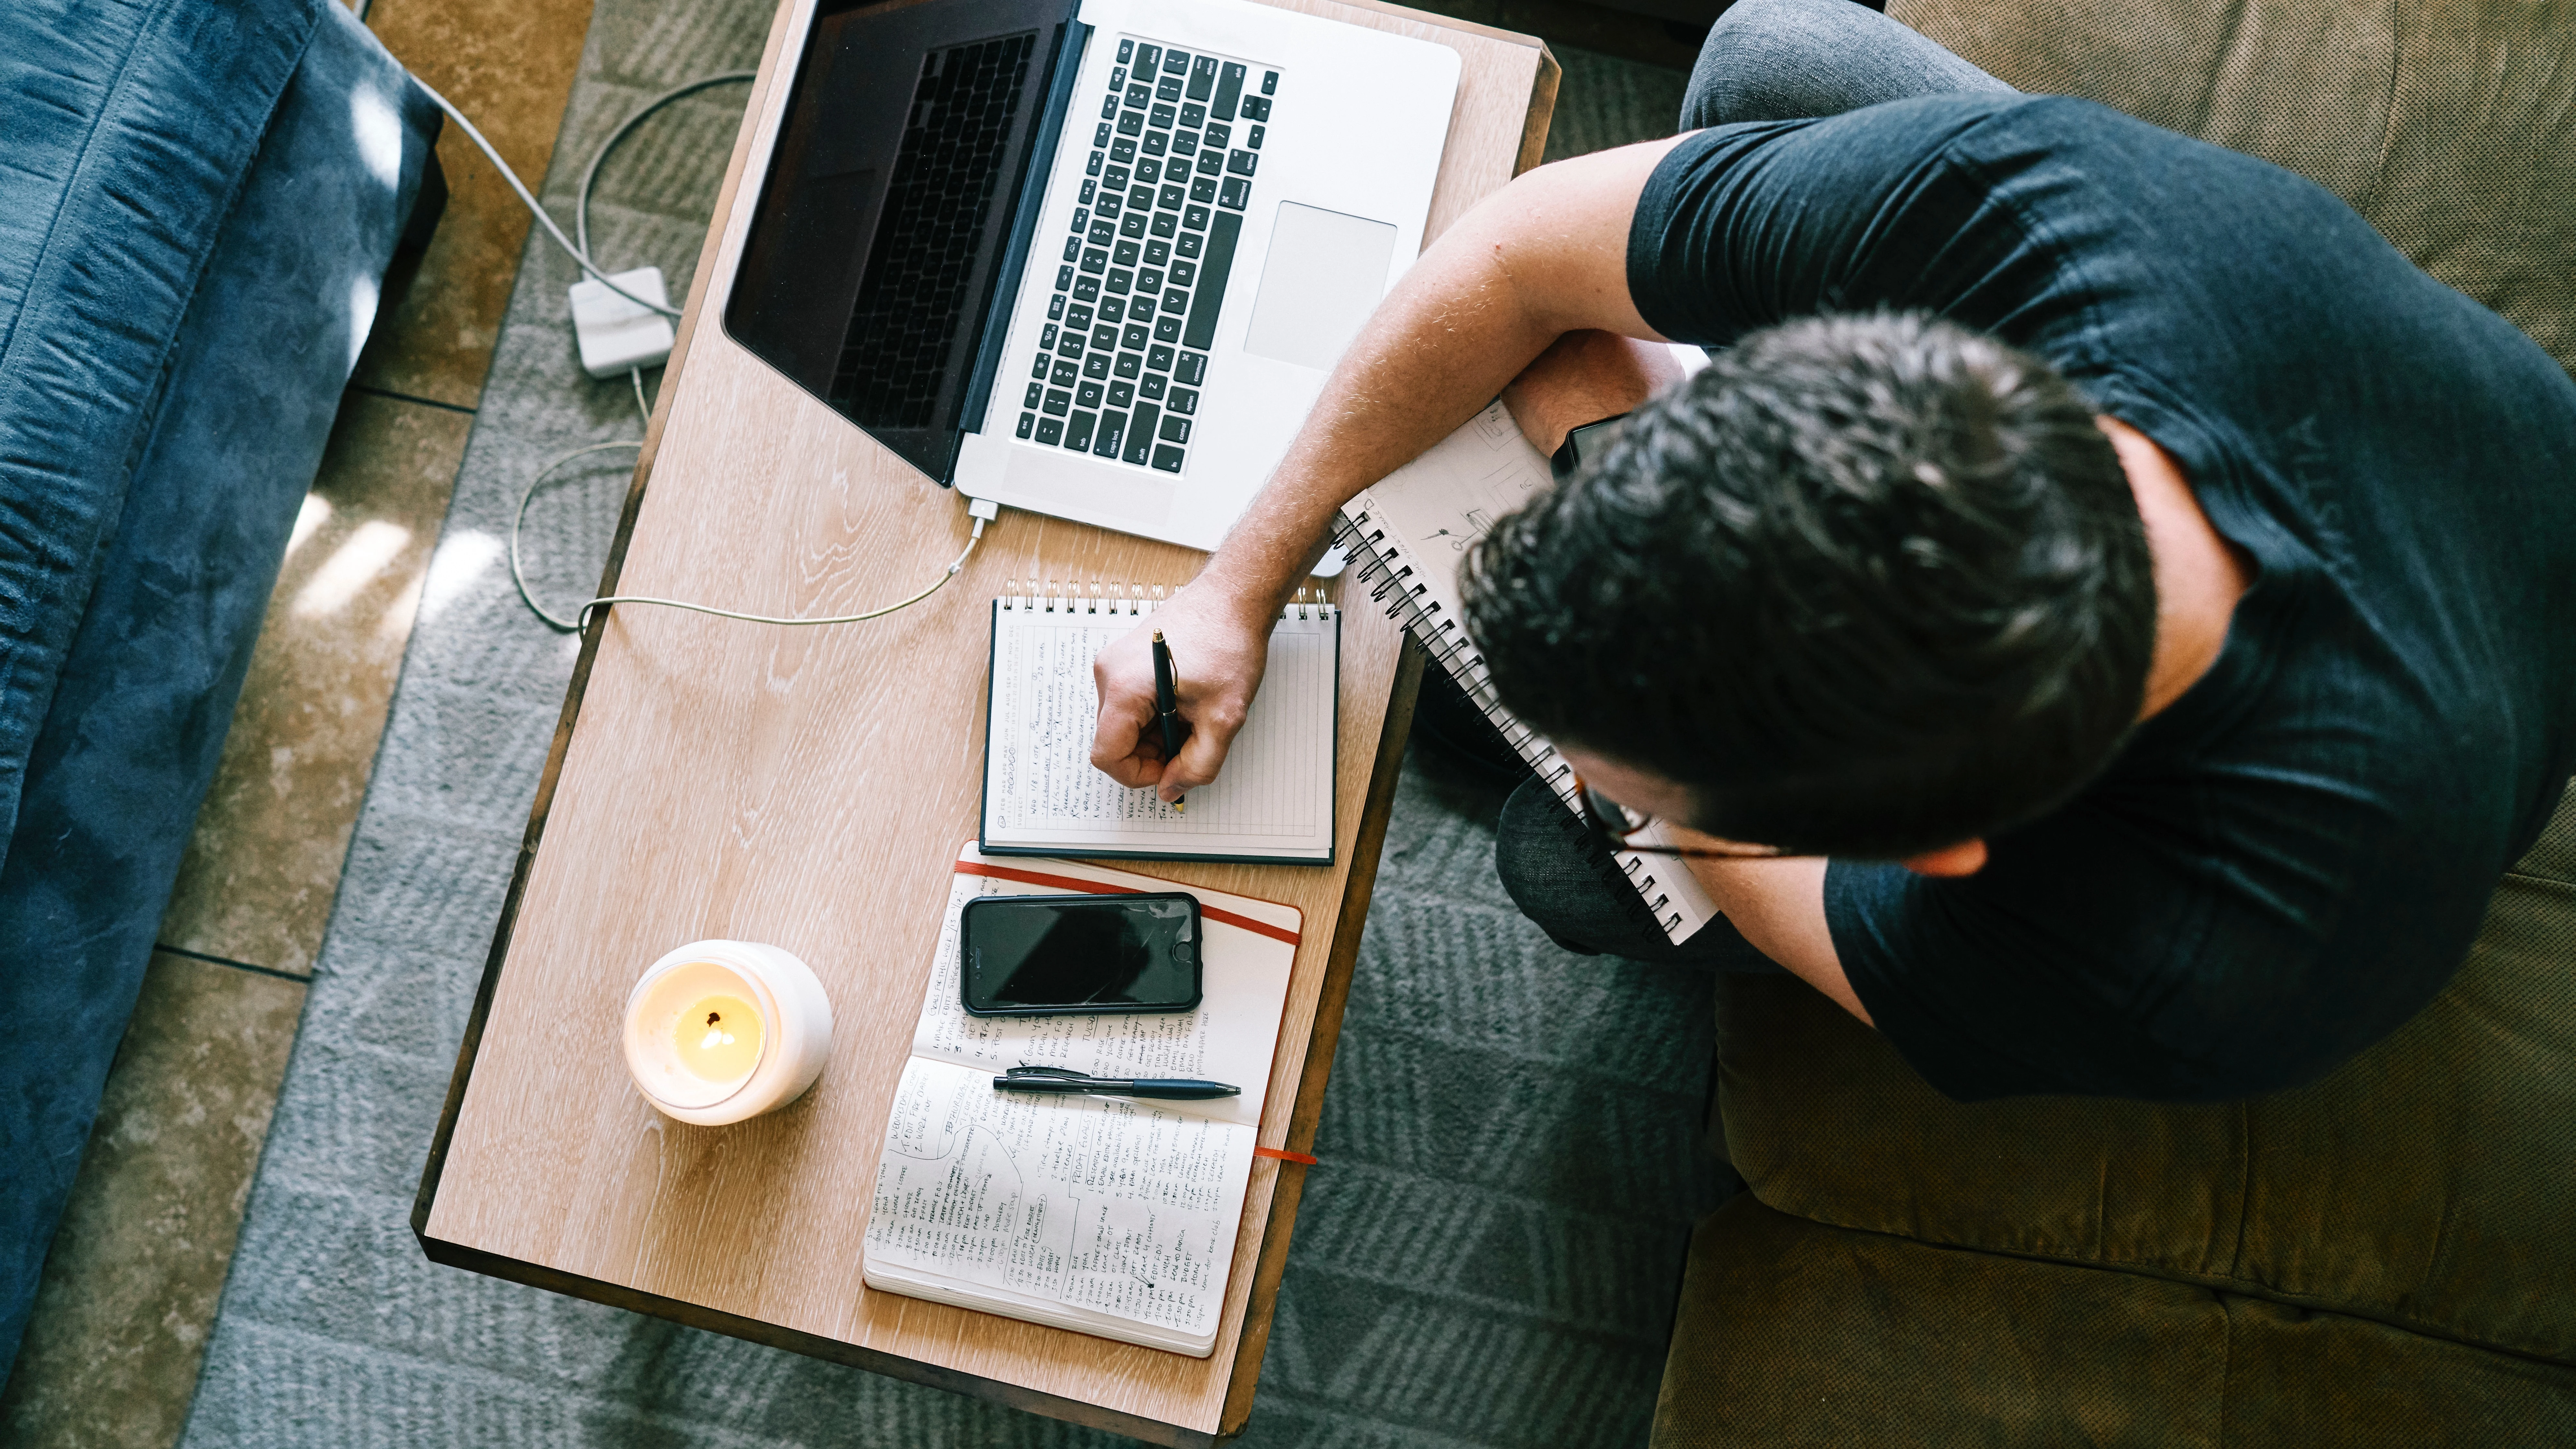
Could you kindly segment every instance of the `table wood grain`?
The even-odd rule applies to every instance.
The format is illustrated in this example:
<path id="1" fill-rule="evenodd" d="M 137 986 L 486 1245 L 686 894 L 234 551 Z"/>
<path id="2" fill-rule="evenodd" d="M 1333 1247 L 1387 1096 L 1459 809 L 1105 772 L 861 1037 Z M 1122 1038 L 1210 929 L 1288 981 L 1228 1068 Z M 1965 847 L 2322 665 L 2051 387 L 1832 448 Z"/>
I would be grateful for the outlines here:
<path id="1" fill-rule="evenodd" d="M 958 850 L 978 829 L 989 601 L 997 592 L 1078 591 L 1186 583 L 1203 554 L 1036 515 L 1006 510 L 963 573 L 928 601 L 870 624 L 783 630 L 651 607 L 613 609 L 588 630 L 412 1217 L 430 1258 L 1166 1443 L 1203 1445 L 1240 1429 L 1248 1413 L 1305 1168 L 1256 1159 L 1215 1354 L 1199 1360 L 863 1288 L 860 1251 L 882 1131 L 916 1020 Z M 682 598 L 776 616 L 856 612 L 909 594 L 956 557 L 971 527 L 956 495 L 931 483 L 712 327 L 744 237 L 813 0 L 788 0 L 777 14 L 601 590 Z M 1343 628 L 1335 866 L 1144 863 L 1143 872 L 1296 905 L 1305 917 L 1259 1137 L 1264 1146 L 1310 1145 L 1377 862 L 1422 656 L 1363 594 Z M 835 1005 L 831 1060 L 814 1088 L 788 1109 L 724 1129 L 686 1126 L 655 1114 L 627 1081 L 618 1048 L 621 1006 L 641 969 L 673 946 L 708 937 L 774 942 L 813 966 Z M 1559 70 L 1537 40 L 1363 0 L 1270 0 L 1290 8 L 1443 43 L 1461 52 L 1463 77 L 1427 229 L 1432 235 L 1540 155 Z"/>

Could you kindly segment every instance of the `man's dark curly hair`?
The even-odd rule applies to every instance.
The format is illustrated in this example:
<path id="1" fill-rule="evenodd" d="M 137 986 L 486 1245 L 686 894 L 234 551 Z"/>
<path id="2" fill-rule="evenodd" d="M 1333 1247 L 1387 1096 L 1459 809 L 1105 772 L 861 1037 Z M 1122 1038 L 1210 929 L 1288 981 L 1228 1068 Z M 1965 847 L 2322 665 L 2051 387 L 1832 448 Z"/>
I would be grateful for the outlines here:
<path id="1" fill-rule="evenodd" d="M 1465 590 L 1469 622 L 1505 704 L 1540 732 L 1688 787 L 1696 826 L 1721 836 L 1800 851 L 1895 858 L 1994 834 L 2060 804 L 2108 762 L 2139 715 L 2157 620 L 2148 541 L 2124 472 L 2082 393 L 2040 359 L 1927 314 L 1811 318 L 1752 334 L 1635 414 L 1613 447 L 1563 485 L 1502 520 L 1469 556 Z"/>

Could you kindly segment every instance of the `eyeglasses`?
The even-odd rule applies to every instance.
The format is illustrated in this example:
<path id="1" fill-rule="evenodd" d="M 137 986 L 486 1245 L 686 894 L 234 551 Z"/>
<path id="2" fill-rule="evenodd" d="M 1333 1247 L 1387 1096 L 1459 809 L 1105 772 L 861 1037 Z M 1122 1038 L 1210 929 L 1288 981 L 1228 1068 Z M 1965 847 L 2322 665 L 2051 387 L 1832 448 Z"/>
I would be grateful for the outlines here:
<path id="1" fill-rule="evenodd" d="M 1743 859 L 1775 858 L 1785 854 L 1780 847 L 1725 842 L 1715 847 L 1690 847 L 1631 843 L 1631 838 L 1650 823 L 1650 818 L 1638 816 L 1577 777 L 1575 781 L 1583 822 L 1594 841 L 1606 851 L 1686 858 Z"/>

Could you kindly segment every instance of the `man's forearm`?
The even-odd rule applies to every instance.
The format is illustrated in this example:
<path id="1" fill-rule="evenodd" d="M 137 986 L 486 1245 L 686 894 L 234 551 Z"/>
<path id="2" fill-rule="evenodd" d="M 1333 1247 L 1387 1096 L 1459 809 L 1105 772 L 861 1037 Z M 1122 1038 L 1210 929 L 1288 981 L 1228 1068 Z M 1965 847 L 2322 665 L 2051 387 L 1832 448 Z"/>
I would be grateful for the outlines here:
<path id="1" fill-rule="evenodd" d="M 1462 218 L 1416 263 L 1347 349 L 1274 475 L 1237 523 L 1201 577 L 1254 612 L 1276 608 L 1311 568 L 1328 538 L 1331 516 L 1341 505 L 1463 424 L 1565 331 L 1591 327 L 1649 336 L 1627 295 L 1624 266 L 1625 226 L 1646 175 L 1667 146 L 1659 143 L 1547 168 L 1522 177 Z"/>

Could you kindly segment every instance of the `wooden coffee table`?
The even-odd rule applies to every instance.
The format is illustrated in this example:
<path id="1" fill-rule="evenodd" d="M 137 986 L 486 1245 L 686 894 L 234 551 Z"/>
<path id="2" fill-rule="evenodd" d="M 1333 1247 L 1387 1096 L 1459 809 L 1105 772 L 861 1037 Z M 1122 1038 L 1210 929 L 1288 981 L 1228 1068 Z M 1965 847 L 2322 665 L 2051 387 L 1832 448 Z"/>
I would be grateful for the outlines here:
<path id="1" fill-rule="evenodd" d="M 411 1220 L 430 1259 L 1172 1445 L 1212 1444 L 1246 1422 L 1305 1168 L 1256 1160 L 1215 1354 L 1204 1361 L 864 1289 L 860 1253 L 881 1134 L 910 1041 L 959 846 L 977 833 L 989 598 L 1001 592 L 1187 582 L 1202 554 L 1030 514 L 1005 511 L 964 573 L 928 602 L 866 625 L 780 630 L 651 607 L 615 610 L 588 630 Z M 790 0 L 779 9 L 624 512 L 603 591 L 662 595 L 780 616 L 854 612 L 902 596 L 938 574 L 965 543 L 963 506 L 701 320 L 719 315 L 744 238 L 814 0 Z M 1147 863 L 1152 874 L 1298 905 L 1306 914 L 1259 1141 L 1303 1152 L 1312 1139 L 1391 801 L 1421 655 L 1360 595 L 1342 640 L 1337 861 L 1331 868 Z M 617 1045 L 623 999 L 643 967 L 675 945 L 709 937 L 775 942 L 812 964 L 835 1002 L 832 1060 L 816 1086 L 791 1108 L 734 1127 L 695 1128 L 656 1115 L 626 1079 Z M 1463 76 L 1429 223 L 1433 234 L 1539 156 L 1559 69 L 1536 39 L 1361 0 L 1273 0 L 1295 9 L 1443 43 L 1462 54 Z"/>

